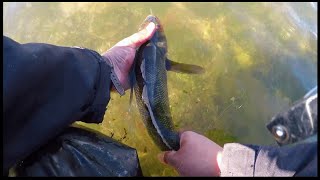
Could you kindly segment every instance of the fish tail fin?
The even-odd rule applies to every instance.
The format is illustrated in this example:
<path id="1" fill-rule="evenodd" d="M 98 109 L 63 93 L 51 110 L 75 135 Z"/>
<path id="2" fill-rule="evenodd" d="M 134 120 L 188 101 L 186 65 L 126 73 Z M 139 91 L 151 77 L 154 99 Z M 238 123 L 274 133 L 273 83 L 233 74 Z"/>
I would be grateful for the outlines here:
<path id="1" fill-rule="evenodd" d="M 167 59 L 166 62 L 166 69 L 169 71 L 171 71 L 179 73 L 196 74 L 201 74 L 205 72 L 204 68 L 203 68 L 200 66 L 189 64 L 187 64 L 175 62 L 171 60 Z"/>

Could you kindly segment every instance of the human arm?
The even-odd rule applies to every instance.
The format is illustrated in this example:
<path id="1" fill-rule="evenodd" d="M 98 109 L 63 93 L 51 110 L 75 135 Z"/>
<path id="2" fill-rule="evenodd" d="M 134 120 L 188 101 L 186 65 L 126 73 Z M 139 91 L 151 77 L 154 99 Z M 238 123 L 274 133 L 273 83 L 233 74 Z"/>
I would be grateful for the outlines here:
<path id="1" fill-rule="evenodd" d="M 181 148 L 176 152 L 172 151 L 168 151 L 160 155 L 160 160 L 172 166 L 183 176 L 219 176 L 219 169 L 221 172 L 220 176 L 317 176 L 317 142 L 300 143 L 282 147 L 274 146 L 267 146 L 247 145 L 236 143 L 228 143 L 224 145 L 223 149 L 213 142 L 209 143 L 210 140 L 203 136 L 193 132 L 188 131 L 181 133 Z M 210 159 L 213 161 L 208 161 L 205 159 Z"/>
<path id="2" fill-rule="evenodd" d="M 85 122 L 101 122 L 104 114 L 105 108 L 110 98 L 109 90 L 111 85 L 111 81 L 109 76 L 111 68 L 101 59 L 97 53 L 86 49 L 63 47 L 40 43 L 33 43 L 21 44 L 3 36 L 4 51 L 3 68 L 3 108 L 4 116 L 3 120 L 4 160 L 4 172 L 15 163 L 25 157 L 70 124 L 77 120 L 81 120 Z"/>
<path id="3" fill-rule="evenodd" d="M 236 143 L 225 144 L 222 157 L 222 162 L 220 167 L 222 176 L 291 176 L 317 176 L 317 142 L 309 142 L 307 143 L 293 144 L 289 146 L 284 146 L 280 147 L 276 146 L 267 146 L 247 145 Z"/>
<path id="4" fill-rule="evenodd" d="M 18 161 L 21 160 L 45 143 L 71 124 L 78 120 L 90 123 L 100 123 L 103 119 L 110 96 L 110 90 L 113 86 L 110 74 L 113 67 L 116 76 L 120 81 L 121 86 L 126 89 L 125 84 L 127 80 L 127 71 L 118 71 L 132 65 L 135 49 L 150 38 L 154 31 L 154 28 L 150 31 L 143 31 L 135 34 L 119 42 L 114 46 L 122 48 L 112 48 L 101 56 L 96 52 L 92 50 L 80 48 L 63 47 L 40 43 L 34 43 L 20 44 L 7 37 L 3 36 L 3 110 L 4 114 L 3 123 L 3 155 L 3 174 L 7 174 L 9 168 Z M 127 50 L 126 53 L 117 53 L 123 49 Z M 126 63 L 125 67 L 120 67 L 122 63 Z M 118 58 L 123 61 L 117 62 Z M 107 64 L 112 64 L 112 68 Z"/>

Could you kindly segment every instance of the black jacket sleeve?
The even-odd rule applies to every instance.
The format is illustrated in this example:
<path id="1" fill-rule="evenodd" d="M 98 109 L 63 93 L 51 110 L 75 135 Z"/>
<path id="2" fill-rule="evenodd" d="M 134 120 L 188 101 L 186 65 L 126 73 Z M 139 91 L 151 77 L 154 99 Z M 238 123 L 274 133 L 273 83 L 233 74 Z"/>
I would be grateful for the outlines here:
<path id="1" fill-rule="evenodd" d="M 90 123 L 98 123 L 102 122 L 110 96 L 111 81 L 110 76 L 111 68 L 103 58 L 96 52 L 88 49 L 65 47 L 60 47 L 48 44 L 36 43 L 20 44 L 7 37 L 3 36 L 3 110 L 4 114 L 3 123 L 3 174 L 7 173 L 9 168 L 18 161 L 21 160 L 71 124 L 78 120 Z"/>
<path id="2" fill-rule="evenodd" d="M 231 143 L 225 144 L 222 157 L 222 161 L 220 169 L 221 171 L 221 176 L 263 176 L 267 177 L 274 176 L 317 176 L 317 142 L 304 142 L 281 147 L 275 146 L 269 146 L 247 145 L 235 143 Z"/>

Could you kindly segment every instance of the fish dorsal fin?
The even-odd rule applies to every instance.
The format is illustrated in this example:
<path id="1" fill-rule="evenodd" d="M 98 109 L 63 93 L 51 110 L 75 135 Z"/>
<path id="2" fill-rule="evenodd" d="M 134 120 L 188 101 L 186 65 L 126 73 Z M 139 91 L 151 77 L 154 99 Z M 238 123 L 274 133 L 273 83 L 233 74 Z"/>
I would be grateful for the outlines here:
<path id="1" fill-rule="evenodd" d="M 201 67 L 196 65 L 188 64 L 181 63 L 175 62 L 167 58 L 166 61 L 166 69 L 167 71 L 171 71 L 179 73 L 196 74 L 200 74 L 204 73 L 204 68 Z"/>

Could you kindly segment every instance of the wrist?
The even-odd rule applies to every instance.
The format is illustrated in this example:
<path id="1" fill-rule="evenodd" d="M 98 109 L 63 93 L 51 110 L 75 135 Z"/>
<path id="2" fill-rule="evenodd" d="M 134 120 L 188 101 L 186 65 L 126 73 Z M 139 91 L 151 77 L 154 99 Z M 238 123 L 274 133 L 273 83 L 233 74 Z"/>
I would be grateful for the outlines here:
<path id="1" fill-rule="evenodd" d="M 112 82 L 111 91 L 117 91 L 121 96 L 125 94 L 124 86 L 123 85 L 121 79 L 119 79 L 119 73 L 117 73 L 118 69 L 117 68 L 112 61 L 111 58 L 108 57 L 107 53 L 105 53 L 102 55 L 101 56 L 109 66 L 111 69 L 110 73 L 110 77 Z"/>

